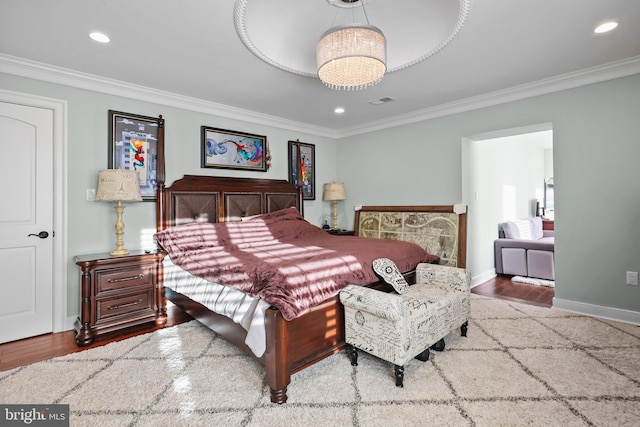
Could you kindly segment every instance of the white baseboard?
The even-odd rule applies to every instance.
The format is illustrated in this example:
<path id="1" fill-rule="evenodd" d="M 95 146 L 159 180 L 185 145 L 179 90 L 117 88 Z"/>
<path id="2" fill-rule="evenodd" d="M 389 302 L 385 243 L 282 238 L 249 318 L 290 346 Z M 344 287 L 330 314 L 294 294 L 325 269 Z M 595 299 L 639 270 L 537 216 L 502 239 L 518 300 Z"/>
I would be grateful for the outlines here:
<path id="1" fill-rule="evenodd" d="M 74 329 L 75 325 L 75 322 L 78 318 L 78 316 L 68 316 L 66 322 L 66 330 L 70 330 Z"/>
<path id="2" fill-rule="evenodd" d="M 571 312 L 612 320 L 628 323 L 636 325 L 640 325 L 640 312 L 603 306 L 596 305 L 568 300 L 561 299 L 554 297 L 553 300 L 553 307 Z"/>
<path id="3" fill-rule="evenodd" d="M 472 288 L 481 284 L 497 276 L 495 269 L 491 269 L 486 271 L 472 277 L 471 285 L 471 289 Z"/>

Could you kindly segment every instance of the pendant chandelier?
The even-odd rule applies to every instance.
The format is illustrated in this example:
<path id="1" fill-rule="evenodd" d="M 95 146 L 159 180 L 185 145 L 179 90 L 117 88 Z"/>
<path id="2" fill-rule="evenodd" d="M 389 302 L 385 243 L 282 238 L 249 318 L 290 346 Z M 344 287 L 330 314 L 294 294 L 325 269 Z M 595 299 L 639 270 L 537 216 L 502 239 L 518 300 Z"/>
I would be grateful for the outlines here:
<path id="1" fill-rule="evenodd" d="M 335 27 L 323 34 L 317 47 L 318 76 L 325 85 L 333 89 L 342 90 L 359 90 L 378 83 L 386 73 L 386 40 L 384 34 L 376 27 L 369 25 L 360 25 L 354 24 Z"/>
<path id="2" fill-rule="evenodd" d="M 387 69 L 386 62 L 386 38 L 380 29 L 369 24 L 363 3 L 362 7 L 367 24 L 350 24 L 333 27 L 322 35 L 317 46 L 317 57 L 318 77 L 328 87 L 338 90 L 359 90 L 378 83 L 383 77 Z M 347 3 L 354 3 L 359 0 L 341 0 Z"/>

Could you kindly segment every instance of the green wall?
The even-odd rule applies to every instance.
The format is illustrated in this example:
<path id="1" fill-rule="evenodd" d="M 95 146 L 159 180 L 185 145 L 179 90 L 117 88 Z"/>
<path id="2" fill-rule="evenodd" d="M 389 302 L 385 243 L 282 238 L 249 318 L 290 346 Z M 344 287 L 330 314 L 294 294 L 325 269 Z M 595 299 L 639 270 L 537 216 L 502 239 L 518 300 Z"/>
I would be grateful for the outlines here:
<path id="1" fill-rule="evenodd" d="M 348 200 L 339 203 L 339 225 L 343 228 L 352 228 L 355 205 L 438 204 L 471 203 L 463 198 L 463 140 L 484 133 L 550 123 L 554 134 L 554 162 L 556 205 L 556 296 L 558 300 L 589 304 L 640 313 L 640 288 L 625 285 L 625 271 L 640 271 L 640 183 L 637 173 L 640 156 L 640 75 L 623 78 L 505 104 L 335 140 L 281 127 L 269 126 L 30 79 L 0 73 L 0 89 L 66 100 L 68 104 L 67 172 L 68 294 L 68 314 L 75 317 L 78 307 L 78 272 L 71 259 L 74 255 L 109 251 L 115 246 L 114 224 L 116 215 L 110 205 L 85 200 L 85 189 L 96 188 L 97 172 L 107 166 L 107 111 L 111 109 L 149 116 L 163 115 L 166 120 L 167 183 L 185 174 L 258 177 L 284 179 L 287 175 L 287 140 L 297 139 L 316 145 L 316 201 L 305 201 L 305 216 L 314 224 L 321 224 L 323 216 L 330 212 L 330 204 L 322 202 L 321 185 L 336 178 L 345 182 Z M 272 158 L 272 168 L 265 173 L 200 168 L 200 125 L 267 135 Z M 151 237 L 155 227 L 155 203 L 128 204 L 125 213 L 125 246 L 129 248 L 154 246 Z M 472 252 L 468 254 L 470 261 L 479 255 Z"/>
<path id="2" fill-rule="evenodd" d="M 470 204 L 462 195 L 462 139 L 485 133 L 550 123 L 553 129 L 556 214 L 556 299 L 632 311 L 636 320 L 640 314 L 640 287 L 625 285 L 625 271 L 640 271 L 640 105 L 640 74 L 523 100 L 341 139 L 338 144 L 338 177 L 345 182 L 348 199 L 341 206 L 344 222 L 352 223 L 355 205 L 400 204 Z M 472 252 L 468 254 L 469 261 L 480 254 Z"/>
<path id="3" fill-rule="evenodd" d="M 79 306 L 79 269 L 72 260 L 75 255 L 108 252 L 115 248 L 115 211 L 112 204 L 86 201 L 86 189 L 96 188 L 98 171 L 108 167 L 108 109 L 155 117 L 162 114 L 165 122 L 166 182 L 170 183 L 186 174 L 280 179 L 288 179 L 288 140 L 297 140 L 316 145 L 316 200 L 304 202 L 304 215 L 312 224 L 321 225 L 324 216 L 330 212 L 330 206 L 322 201 L 322 183 L 336 180 L 336 143 L 333 139 L 302 133 L 298 131 L 262 125 L 146 102 L 4 74 L 0 74 L 0 89 L 63 100 L 68 102 L 67 131 L 67 202 L 65 209 L 67 216 L 67 268 L 68 312 L 70 317 L 77 317 Z M 200 129 L 202 125 L 266 135 L 272 159 L 268 172 L 256 172 L 219 169 L 204 169 L 200 167 Z M 152 236 L 156 225 L 156 204 L 148 202 L 126 204 L 123 219 L 125 224 L 124 247 L 130 249 L 151 248 L 155 246 Z"/>

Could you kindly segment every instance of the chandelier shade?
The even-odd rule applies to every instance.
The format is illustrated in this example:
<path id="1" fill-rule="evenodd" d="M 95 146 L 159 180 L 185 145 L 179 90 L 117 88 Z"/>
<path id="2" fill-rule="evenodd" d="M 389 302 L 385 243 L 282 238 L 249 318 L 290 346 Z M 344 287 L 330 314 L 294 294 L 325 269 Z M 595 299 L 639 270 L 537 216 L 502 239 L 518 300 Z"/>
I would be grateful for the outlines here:
<path id="1" fill-rule="evenodd" d="M 333 27 L 322 35 L 317 46 L 317 57 L 318 77 L 328 87 L 338 90 L 359 90 L 378 83 L 386 73 L 386 39 L 381 30 L 371 25 L 353 24 Z"/>

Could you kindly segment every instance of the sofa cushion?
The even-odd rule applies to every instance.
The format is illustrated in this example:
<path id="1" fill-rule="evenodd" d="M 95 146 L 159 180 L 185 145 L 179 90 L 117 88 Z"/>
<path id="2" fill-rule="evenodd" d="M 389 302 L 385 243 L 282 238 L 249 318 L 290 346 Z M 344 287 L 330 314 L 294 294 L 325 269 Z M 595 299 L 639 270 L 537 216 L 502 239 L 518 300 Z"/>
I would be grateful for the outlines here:
<path id="1" fill-rule="evenodd" d="M 505 238 L 511 239 L 532 240 L 533 236 L 532 231 L 532 222 L 528 219 L 515 219 L 517 220 L 510 221 L 503 224 L 503 228 L 505 236 Z"/>
<path id="2" fill-rule="evenodd" d="M 502 230 L 504 233 L 504 237 L 508 239 L 518 239 L 521 237 L 520 236 L 518 228 L 514 222 L 510 221 L 502 224 Z"/>
<path id="3" fill-rule="evenodd" d="M 533 240 L 537 240 L 543 237 L 543 233 L 542 218 L 540 217 L 534 217 L 530 219 L 531 224 L 532 238 Z"/>

